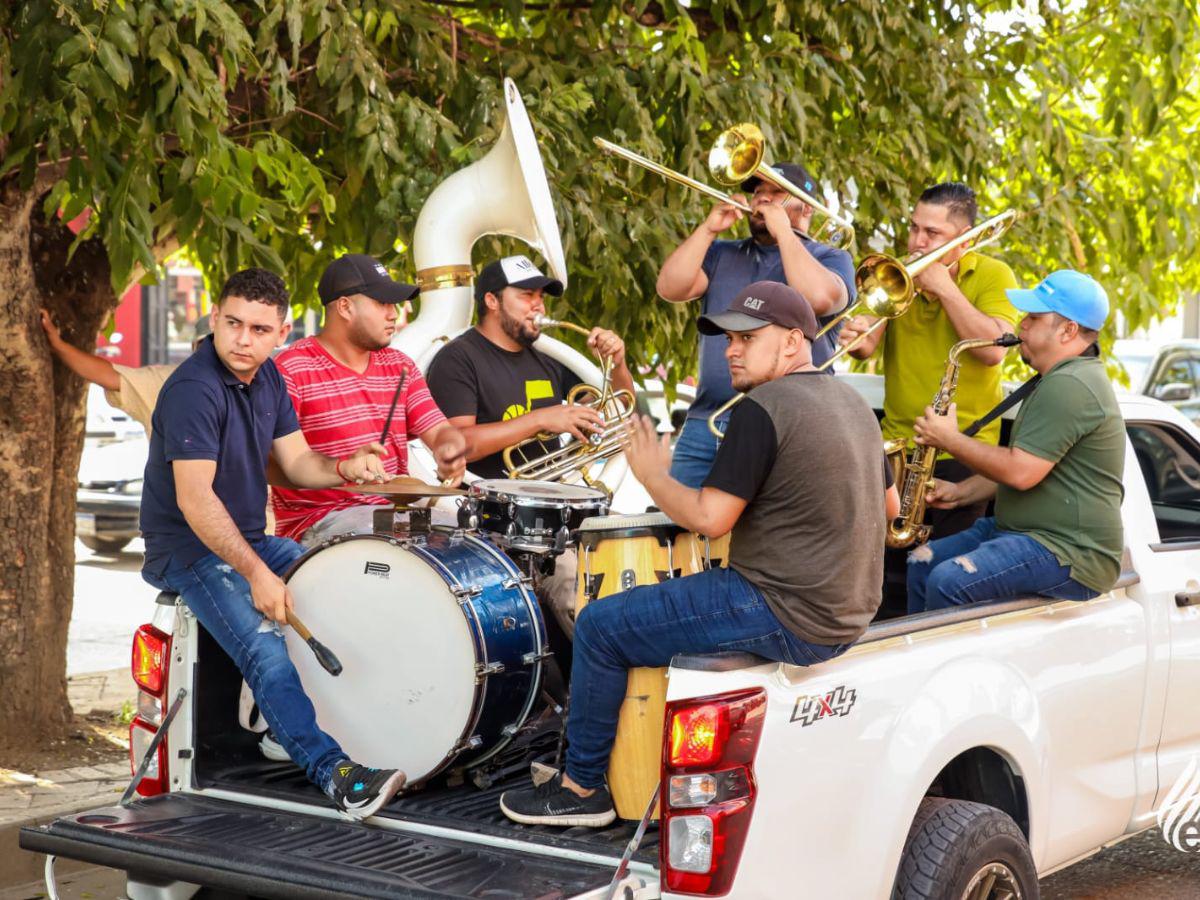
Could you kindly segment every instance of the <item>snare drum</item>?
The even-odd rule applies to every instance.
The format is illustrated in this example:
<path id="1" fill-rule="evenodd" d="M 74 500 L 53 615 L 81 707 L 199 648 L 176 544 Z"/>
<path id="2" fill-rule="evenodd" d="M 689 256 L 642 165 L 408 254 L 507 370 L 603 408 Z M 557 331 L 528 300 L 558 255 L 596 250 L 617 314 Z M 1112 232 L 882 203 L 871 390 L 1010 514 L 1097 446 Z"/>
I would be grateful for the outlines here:
<path id="1" fill-rule="evenodd" d="M 452 764 L 478 766 L 504 747 L 528 718 L 538 695 L 543 660 L 548 654 L 542 615 L 527 581 L 510 560 L 486 539 L 436 527 L 430 533 L 406 537 L 360 535 L 335 538 L 298 559 L 286 578 L 297 612 L 315 634 L 337 654 L 345 667 L 340 677 L 330 677 L 292 628 L 285 631 L 288 648 L 321 726 L 336 738 L 350 757 L 370 765 L 403 769 L 410 785 L 419 784 Z"/>
<path id="2" fill-rule="evenodd" d="M 608 496 L 603 491 L 585 486 L 519 479 L 483 479 L 471 485 L 466 499 L 459 511 L 459 523 L 463 528 L 479 529 L 495 534 L 499 543 L 511 550 L 560 553 L 575 542 L 575 533 L 586 518 L 606 515 L 608 508 Z"/>

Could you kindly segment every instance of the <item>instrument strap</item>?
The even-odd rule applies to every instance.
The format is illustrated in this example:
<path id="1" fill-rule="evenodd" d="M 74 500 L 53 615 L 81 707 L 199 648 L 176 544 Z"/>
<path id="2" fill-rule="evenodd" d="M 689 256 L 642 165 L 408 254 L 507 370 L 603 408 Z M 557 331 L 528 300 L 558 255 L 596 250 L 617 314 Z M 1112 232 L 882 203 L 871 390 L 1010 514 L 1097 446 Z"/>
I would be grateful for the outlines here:
<path id="1" fill-rule="evenodd" d="M 972 423 L 962 432 L 965 436 L 972 437 L 998 417 L 1024 399 L 1030 394 L 1040 381 L 1042 376 L 1038 374 L 1022 384 L 986 414 Z"/>

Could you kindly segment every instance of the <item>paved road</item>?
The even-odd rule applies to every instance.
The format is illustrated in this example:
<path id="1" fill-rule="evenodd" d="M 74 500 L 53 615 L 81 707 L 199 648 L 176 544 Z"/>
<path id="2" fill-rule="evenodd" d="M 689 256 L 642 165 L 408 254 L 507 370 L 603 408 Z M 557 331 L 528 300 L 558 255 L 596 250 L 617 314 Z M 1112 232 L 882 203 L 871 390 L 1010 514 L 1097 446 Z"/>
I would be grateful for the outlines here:
<path id="1" fill-rule="evenodd" d="M 105 671 L 129 665 L 132 634 L 138 626 L 150 620 L 153 613 L 156 591 L 142 580 L 139 573 L 142 561 L 143 544 L 137 538 L 119 554 L 96 554 L 76 540 L 75 596 L 68 638 L 68 675 Z"/>

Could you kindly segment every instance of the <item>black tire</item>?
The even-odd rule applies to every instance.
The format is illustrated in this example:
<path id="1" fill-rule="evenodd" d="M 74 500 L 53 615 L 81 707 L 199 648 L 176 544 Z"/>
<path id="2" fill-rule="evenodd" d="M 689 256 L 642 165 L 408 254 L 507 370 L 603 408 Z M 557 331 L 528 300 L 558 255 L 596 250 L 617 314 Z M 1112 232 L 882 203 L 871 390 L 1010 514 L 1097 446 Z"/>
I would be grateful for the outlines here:
<path id="1" fill-rule="evenodd" d="M 1000 809 L 974 802 L 926 797 L 921 804 L 909 832 L 892 896 L 893 900 L 1002 900 L 1038 900 L 1039 890 L 1037 874 L 1025 837 L 1014 821 Z M 996 886 L 991 892 L 980 893 L 977 878 L 990 867 Z M 966 893 L 975 881 L 971 895 Z"/>
<path id="2" fill-rule="evenodd" d="M 128 538 L 104 538 L 88 535 L 89 536 L 78 535 L 79 540 L 88 548 L 95 552 L 101 553 L 114 554 L 119 552 L 132 540 Z"/>

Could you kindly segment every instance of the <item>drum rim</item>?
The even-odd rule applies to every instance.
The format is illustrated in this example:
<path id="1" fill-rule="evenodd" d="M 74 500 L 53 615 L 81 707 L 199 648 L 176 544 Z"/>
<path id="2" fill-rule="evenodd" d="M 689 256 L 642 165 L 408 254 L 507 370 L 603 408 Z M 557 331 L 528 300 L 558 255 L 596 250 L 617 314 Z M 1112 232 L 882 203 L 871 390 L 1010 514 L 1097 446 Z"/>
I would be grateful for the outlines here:
<path id="1" fill-rule="evenodd" d="M 522 483 L 520 479 L 484 479 L 469 485 L 468 498 L 505 504 L 512 503 L 518 506 L 561 509 L 562 508 L 585 509 L 597 506 L 608 508 L 608 495 L 602 490 L 581 485 L 561 485 L 555 482 L 547 483 L 588 492 L 591 496 L 571 498 L 534 497 L 513 493 L 506 489 L 486 487 L 488 484 L 501 483 L 508 485 L 518 485 Z"/>

